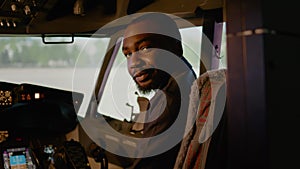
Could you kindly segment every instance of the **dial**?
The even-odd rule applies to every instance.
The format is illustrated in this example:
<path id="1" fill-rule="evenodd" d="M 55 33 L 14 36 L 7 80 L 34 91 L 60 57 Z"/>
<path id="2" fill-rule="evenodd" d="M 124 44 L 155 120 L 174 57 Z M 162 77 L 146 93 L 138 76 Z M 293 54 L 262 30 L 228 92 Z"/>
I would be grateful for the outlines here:
<path id="1" fill-rule="evenodd" d="M 12 97 L 12 92 L 10 91 L 4 90 L 0 90 L 0 105 L 3 106 L 7 106 L 12 105 L 13 100 Z"/>

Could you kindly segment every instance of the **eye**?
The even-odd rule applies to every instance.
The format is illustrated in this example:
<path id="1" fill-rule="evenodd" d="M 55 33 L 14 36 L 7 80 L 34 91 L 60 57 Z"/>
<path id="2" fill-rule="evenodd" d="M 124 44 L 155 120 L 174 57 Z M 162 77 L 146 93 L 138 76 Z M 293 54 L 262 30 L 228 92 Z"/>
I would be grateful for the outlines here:
<path id="1" fill-rule="evenodd" d="M 140 51 L 145 51 L 149 48 L 146 46 L 144 46 L 140 48 Z"/>
<path id="2" fill-rule="evenodd" d="M 124 53 L 124 55 L 126 58 L 130 58 L 132 55 L 132 53 Z"/>
<path id="3" fill-rule="evenodd" d="M 145 54 L 149 52 L 150 50 L 149 46 L 144 46 L 140 48 L 139 51 L 140 53 L 144 53 Z"/>

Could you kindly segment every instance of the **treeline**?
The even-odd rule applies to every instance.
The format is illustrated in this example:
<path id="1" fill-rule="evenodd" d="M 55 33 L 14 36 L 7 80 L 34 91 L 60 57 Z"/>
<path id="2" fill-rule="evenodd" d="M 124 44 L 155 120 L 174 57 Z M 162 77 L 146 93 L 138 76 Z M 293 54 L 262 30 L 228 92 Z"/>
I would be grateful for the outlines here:
<path id="1" fill-rule="evenodd" d="M 0 37 L 0 68 L 7 67 L 74 67 L 81 50 L 81 46 L 74 44 L 43 44 L 40 37 L 33 37 L 35 38 L 29 37 Z M 86 58 L 80 59 L 80 63 L 77 63 L 77 65 L 91 65 L 95 64 L 89 56 L 86 56 Z"/>

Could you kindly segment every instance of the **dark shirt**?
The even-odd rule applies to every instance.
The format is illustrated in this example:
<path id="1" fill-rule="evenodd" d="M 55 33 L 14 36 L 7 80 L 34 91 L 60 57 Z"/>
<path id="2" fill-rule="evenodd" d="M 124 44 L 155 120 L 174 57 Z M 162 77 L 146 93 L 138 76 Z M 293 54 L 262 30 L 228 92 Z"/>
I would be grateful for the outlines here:
<path id="1" fill-rule="evenodd" d="M 171 75 L 174 78 L 170 78 L 167 85 L 161 90 L 157 90 L 155 94 L 150 101 L 150 107 L 146 115 L 146 122 L 144 125 L 144 138 L 150 138 L 144 141 L 138 146 L 138 150 L 147 155 L 152 154 L 156 152 L 161 152 L 158 154 L 153 156 L 149 156 L 144 158 L 138 158 L 134 160 L 133 164 L 129 169 L 170 169 L 174 167 L 175 162 L 180 146 L 181 141 L 183 137 L 188 109 L 190 89 L 192 84 L 196 78 L 194 72 L 189 69 L 187 69 Z M 157 138 L 153 138 L 153 136 L 157 136 Z"/>

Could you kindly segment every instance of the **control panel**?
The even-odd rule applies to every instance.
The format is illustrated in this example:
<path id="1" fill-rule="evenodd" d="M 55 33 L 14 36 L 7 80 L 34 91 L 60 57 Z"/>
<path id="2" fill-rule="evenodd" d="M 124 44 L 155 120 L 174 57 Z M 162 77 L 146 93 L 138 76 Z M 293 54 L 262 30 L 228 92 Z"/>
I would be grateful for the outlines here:
<path id="1" fill-rule="evenodd" d="M 16 84 L 5 82 L 0 82 L 0 130 L 14 130 L 25 131 L 29 133 L 66 133 L 74 129 L 78 122 L 77 116 L 77 112 L 79 109 L 83 99 L 83 94 L 76 92 L 30 84 Z"/>

